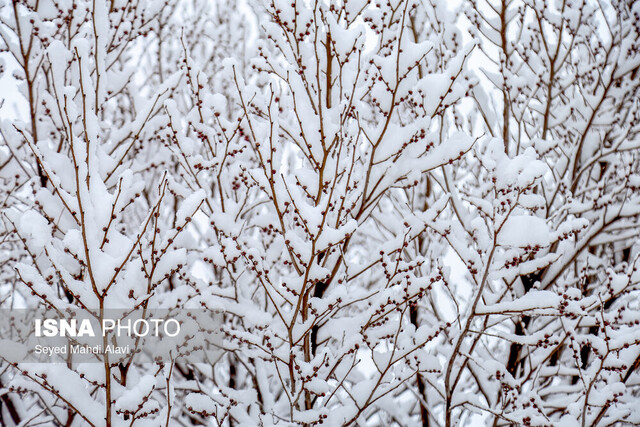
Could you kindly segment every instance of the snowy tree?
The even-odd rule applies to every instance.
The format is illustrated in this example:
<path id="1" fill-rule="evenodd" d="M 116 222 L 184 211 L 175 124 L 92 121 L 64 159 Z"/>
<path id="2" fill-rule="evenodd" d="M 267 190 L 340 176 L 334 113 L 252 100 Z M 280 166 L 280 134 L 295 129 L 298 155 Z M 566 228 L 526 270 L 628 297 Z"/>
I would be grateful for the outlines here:
<path id="1" fill-rule="evenodd" d="M 2 117 L 0 160 L 2 203 L 0 298 L 3 310 L 40 308 L 64 316 L 70 308 L 102 320 L 110 309 L 137 311 L 146 317 L 154 307 L 190 314 L 198 310 L 220 313 L 213 327 L 222 334 L 215 357 L 204 364 L 182 357 L 146 362 L 103 355 L 97 364 L 68 357 L 64 363 L 23 363 L 11 359 L 9 340 L 0 345 L 0 419 L 4 425 L 247 425 L 604 425 L 640 423 L 634 405 L 640 392 L 640 317 L 638 313 L 639 201 L 640 4 L 629 1 L 472 1 L 454 5 L 444 0 L 252 1 L 25 1 L 5 2 L 0 9 L 0 31 L 5 84 L 15 84 L 22 96 L 19 120 Z M 10 325 L 3 325 L 1 339 L 9 338 Z"/>
<path id="2" fill-rule="evenodd" d="M 474 37 L 490 65 L 479 68 L 488 84 L 475 86 L 472 93 L 482 130 L 505 144 L 476 145 L 478 164 L 457 170 L 453 180 L 469 179 L 460 192 L 459 222 L 469 224 L 460 234 L 468 233 L 480 255 L 480 271 L 486 268 L 491 279 L 475 296 L 480 299 L 475 312 L 467 313 L 458 366 L 468 366 L 468 374 L 452 363 L 459 386 L 475 384 L 482 397 L 477 407 L 489 406 L 496 423 L 606 425 L 638 422 L 633 406 L 637 398 L 638 343 L 636 336 L 637 288 L 638 174 L 638 5 L 628 2 L 512 2 L 476 2 L 466 11 Z M 460 257 L 476 269 L 475 253 Z M 504 222 L 495 212 L 512 212 Z M 513 170 L 520 158 L 531 158 Z M 493 243 L 482 242 L 494 232 Z M 446 419 L 457 417 L 453 409 Z"/>

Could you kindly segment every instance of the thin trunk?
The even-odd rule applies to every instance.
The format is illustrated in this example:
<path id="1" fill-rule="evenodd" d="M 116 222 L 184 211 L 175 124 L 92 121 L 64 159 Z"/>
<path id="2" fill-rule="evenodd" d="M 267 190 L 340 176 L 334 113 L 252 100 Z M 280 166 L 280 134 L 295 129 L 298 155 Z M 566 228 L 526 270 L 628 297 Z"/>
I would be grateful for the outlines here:
<path id="1" fill-rule="evenodd" d="M 429 427 L 429 414 L 428 409 L 423 402 L 427 402 L 426 388 L 425 384 L 420 372 L 416 372 L 416 377 L 418 392 L 421 399 L 419 400 L 420 405 L 421 425 L 423 427 Z M 418 310 L 417 306 L 410 306 L 410 321 L 417 329 L 418 325 Z"/>

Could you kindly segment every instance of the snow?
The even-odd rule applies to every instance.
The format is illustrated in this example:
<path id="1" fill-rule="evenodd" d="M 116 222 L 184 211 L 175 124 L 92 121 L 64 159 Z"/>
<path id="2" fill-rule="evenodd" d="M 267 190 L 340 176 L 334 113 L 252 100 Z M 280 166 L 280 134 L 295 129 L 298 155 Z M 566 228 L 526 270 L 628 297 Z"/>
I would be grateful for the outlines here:
<path id="1" fill-rule="evenodd" d="M 485 306 L 482 306 L 477 309 L 478 314 L 487 313 L 510 313 L 531 310 L 547 310 L 555 307 L 560 303 L 561 299 L 557 294 L 549 291 L 542 291 L 532 290 L 525 295 L 513 301 L 503 302 Z"/>
<path id="2" fill-rule="evenodd" d="M 152 375 L 144 375 L 137 383 L 134 387 L 125 390 L 116 400 L 115 405 L 118 410 L 126 410 L 135 412 L 138 408 L 138 405 L 143 404 L 145 397 L 149 395 L 156 386 L 156 378 Z"/>
<path id="3" fill-rule="evenodd" d="M 277 0 L 259 7 L 247 0 L 183 3 L 71 2 L 40 2 L 34 10 L 17 3 L 20 38 L 9 2 L 0 8 L 0 63 L 8 67 L 1 81 L 8 103 L 34 89 L 34 128 L 27 108 L 19 114 L 25 121 L 10 120 L 4 106 L 0 150 L 0 299 L 2 306 L 51 307 L 51 313 L 98 308 L 140 310 L 161 306 L 194 317 L 211 332 L 208 364 L 166 359 L 160 364 L 105 365 L 101 363 L 21 364 L 1 370 L 3 389 L 27 424 L 68 423 L 67 408 L 78 412 L 74 424 L 105 425 L 105 383 L 110 380 L 112 426 L 151 426 L 187 423 L 203 414 L 205 424 L 246 426 L 304 424 L 420 425 L 420 403 L 423 398 L 435 424 L 445 424 L 445 408 L 453 407 L 453 424 L 492 424 L 496 413 L 505 424 L 591 425 L 601 408 L 608 408 L 600 424 L 634 423 L 638 373 L 630 372 L 639 355 L 638 162 L 636 80 L 638 29 L 632 17 L 640 5 L 555 4 L 513 3 L 505 10 L 508 59 L 501 46 L 499 5 L 477 2 L 296 2 Z M 7 341 L 10 325 L 0 325 L 0 357 L 22 359 L 30 349 Z M 571 55 L 550 74 L 547 49 L 558 44 L 561 58 L 572 45 Z M 508 97 L 509 133 L 503 142 L 503 96 Z M 28 67 L 18 64 L 30 42 Z M 47 174 L 46 184 L 37 175 L 37 163 Z M 510 360 L 517 348 L 521 363 Z M 184 322 L 190 334 L 197 326 Z"/>
<path id="4" fill-rule="evenodd" d="M 545 220 L 542 218 L 526 215 L 510 215 L 502 225 L 498 234 L 497 242 L 502 246 L 509 247 L 515 247 L 536 246 L 545 247 L 550 245 L 551 239 L 551 234 Z"/>

